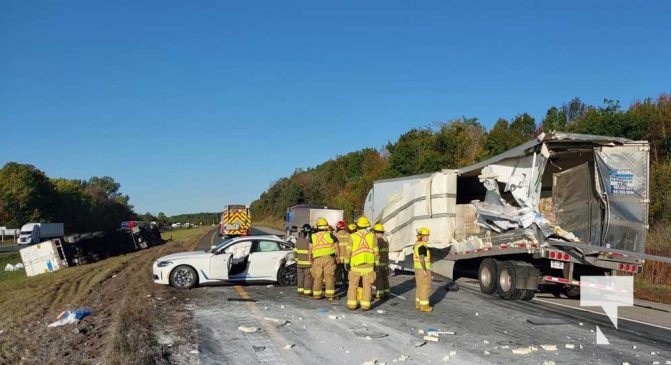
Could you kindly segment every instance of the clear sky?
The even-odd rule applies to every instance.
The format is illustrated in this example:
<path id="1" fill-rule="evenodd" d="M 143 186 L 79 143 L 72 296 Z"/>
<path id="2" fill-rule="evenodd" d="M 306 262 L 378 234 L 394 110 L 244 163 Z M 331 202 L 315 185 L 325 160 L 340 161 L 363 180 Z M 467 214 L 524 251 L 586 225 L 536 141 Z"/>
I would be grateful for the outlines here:
<path id="1" fill-rule="evenodd" d="M 290 176 L 295 169 L 313 167 L 335 157 L 367 147 L 380 148 L 413 128 L 429 126 L 463 116 L 477 118 L 489 129 L 499 117 L 510 119 L 526 111 L 540 122 L 549 107 L 558 106 L 576 96 L 588 104 L 601 105 L 604 98 L 619 100 L 625 108 L 636 100 L 671 92 L 671 1 L 395 1 L 260 1 L 252 0 L 186 1 L 100 1 L 2 0 L 0 10 L 0 166 L 10 161 L 34 165 L 50 177 L 85 179 L 95 176 L 112 176 L 139 212 L 174 214 L 220 211 L 226 203 L 250 203 L 280 178 Z"/>

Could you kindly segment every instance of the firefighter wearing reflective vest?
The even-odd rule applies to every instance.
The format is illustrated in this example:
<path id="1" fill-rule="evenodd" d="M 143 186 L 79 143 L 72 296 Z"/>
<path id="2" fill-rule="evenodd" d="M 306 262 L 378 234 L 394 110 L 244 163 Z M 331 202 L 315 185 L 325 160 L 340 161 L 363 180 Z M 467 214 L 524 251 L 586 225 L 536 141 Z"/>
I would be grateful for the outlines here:
<path id="1" fill-rule="evenodd" d="M 431 255 L 428 246 L 428 241 L 430 233 L 429 228 L 425 227 L 422 227 L 417 230 L 417 240 L 413 247 L 413 257 L 416 285 L 416 298 L 415 303 L 416 309 L 425 312 L 430 312 L 434 309 L 430 305 L 429 298 L 431 291 Z"/>
<path id="2" fill-rule="evenodd" d="M 308 248 L 308 254 L 312 265 L 310 270 L 313 278 L 312 294 L 314 299 L 322 299 L 322 289 L 324 283 L 325 285 L 325 295 L 327 299 L 331 300 L 335 298 L 335 276 L 334 278 L 336 264 L 340 259 L 338 240 L 331 232 L 329 224 L 325 218 L 321 217 L 316 220 L 317 231 L 311 235 L 311 242 Z"/>
<path id="3" fill-rule="evenodd" d="M 349 267 L 349 281 L 347 295 L 347 308 L 354 311 L 360 303 L 362 311 L 367 311 L 371 308 L 372 286 L 376 277 L 375 266 L 379 264 L 379 253 L 376 241 L 373 233 L 366 231 L 370 224 L 367 218 L 363 216 L 357 220 L 357 231 L 351 234 L 352 243 L 352 247 L 345 259 L 346 268 Z M 357 300 L 357 289 L 361 280 L 362 286 L 362 297 L 359 303 Z"/>
<path id="4" fill-rule="evenodd" d="M 336 265 L 335 278 L 335 283 L 336 287 L 342 287 L 346 285 L 347 281 L 347 273 L 344 269 L 344 257 L 348 255 L 346 253 L 351 244 L 351 238 L 344 221 L 338 221 L 336 225 L 336 236 L 339 242 L 339 254 L 340 262 Z"/>
<path id="5" fill-rule="evenodd" d="M 377 242 L 379 253 L 379 265 L 376 266 L 376 278 L 375 283 L 376 291 L 375 298 L 378 300 L 388 298 L 390 294 L 389 275 L 389 245 L 387 241 L 384 237 L 384 229 L 383 225 L 378 223 L 373 226 L 373 231 Z"/>
<path id="6" fill-rule="evenodd" d="M 297 293 L 300 295 L 312 296 L 312 292 L 313 280 L 310 272 L 311 264 L 308 254 L 308 250 L 310 242 L 309 236 L 311 232 L 311 226 L 308 224 L 304 224 L 300 232 L 296 241 L 294 250 L 297 266 Z"/>

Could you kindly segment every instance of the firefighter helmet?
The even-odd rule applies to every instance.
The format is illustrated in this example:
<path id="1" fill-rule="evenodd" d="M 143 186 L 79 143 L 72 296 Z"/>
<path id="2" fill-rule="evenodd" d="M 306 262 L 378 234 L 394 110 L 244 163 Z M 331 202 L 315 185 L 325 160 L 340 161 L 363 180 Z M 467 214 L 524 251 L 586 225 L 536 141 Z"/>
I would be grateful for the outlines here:
<path id="1" fill-rule="evenodd" d="M 362 216 L 357 219 L 357 223 L 356 223 L 358 228 L 366 228 L 370 227 L 370 223 L 368 219 L 364 216 Z"/>
<path id="2" fill-rule="evenodd" d="M 316 221 L 316 225 L 318 229 L 328 229 L 329 227 L 329 225 L 327 221 L 324 217 L 319 217 Z"/>
<path id="3" fill-rule="evenodd" d="M 429 228 L 425 227 L 419 227 L 421 228 L 417 229 L 417 236 L 426 236 L 430 235 L 430 231 Z"/>
<path id="4" fill-rule="evenodd" d="M 356 225 L 355 223 L 351 223 L 348 225 L 348 229 L 351 231 L 356 231 L 357 226 Z"/>
<path id="5" fill-rule="evenodd" d="M 347 229 L 346 228 L 345 222 L 341 220 L 337 222 L 336 227 L 339 230 Z"/>
<path id="6" fill-rule="evenodd" d="M 382 224 L 378 223 L 373 226 L 373 231 L 379 233 L 384 233 L 384 226 Z"/>

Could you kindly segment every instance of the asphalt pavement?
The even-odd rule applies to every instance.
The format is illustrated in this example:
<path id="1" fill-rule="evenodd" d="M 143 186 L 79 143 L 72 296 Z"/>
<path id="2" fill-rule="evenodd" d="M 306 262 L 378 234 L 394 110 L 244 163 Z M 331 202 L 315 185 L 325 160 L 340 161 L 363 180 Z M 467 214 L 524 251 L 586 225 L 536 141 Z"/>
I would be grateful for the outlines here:
<path id="1" fill-rule="evenodd" d="M 189 306 L 196 322 L 200 364 L 274 363 L 298 364 L 387 363 L 529 364 L 576 363 L 603 364 L 671 364 L 671 329 L 664 325 L 671 319 L 668 306 L 652 304 L 649 309 L 639 303 L 638 309 L 645 313 L 644 320 L 620 319 L 617 330 L 606 316 L 598 312 L 551 301 L 543 297 L 529 302 L 507 301 L 480 293 L 473 281 L 459 280 L 460 291 L 446 291 L 444 278 L 434 277 L 431 299 L 435 311 L 431 313 L 421 313 L 414 309 L 415 283 L 411 273 L 398 273 L 391 277 L 392 299 L 375 302 L 371 311 L 347 311 L 344 298 L 332 302 L 301 297 L 296 294 L 295 288 L 270 285 L 226 285 L 201 287 L 192 290 L 194 297 Z M 218 237 L 214 232 L 203 237 L 201 244 L 211 245 Z M 610 345 L 596 344 L 598 330 L 602 332 Z M 437 338 L 425 338 L 426 333 L 433 329 L 437 330 Z M 343 298 L 344 290 L 337 292 Z"/>

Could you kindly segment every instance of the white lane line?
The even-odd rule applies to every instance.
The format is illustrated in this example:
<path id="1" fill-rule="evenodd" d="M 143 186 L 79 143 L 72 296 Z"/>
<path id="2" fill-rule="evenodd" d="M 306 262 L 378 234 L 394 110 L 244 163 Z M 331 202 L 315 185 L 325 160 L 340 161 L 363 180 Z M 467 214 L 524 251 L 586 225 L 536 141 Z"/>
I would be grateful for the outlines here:
<path id="1" fill-rule="evenodd" d="M 604 316 L 608 316 L 604 313 L 579 307 L 576 307 L 537 298 L 535 298 L 532 300 L 568 308 L 586 312 L 597 314 Z M 671 328 L 651 323 L 641 321 L 629 318 L 618 316 L 618 319 L 626 320 L 628 321 L 637 323 L 654 327 L 671 331 Z M 456 283 L 459 285 L 464 285 L 472 287 L 479 290 L 479 285 L 476 285 L 468 283 Z"/>

